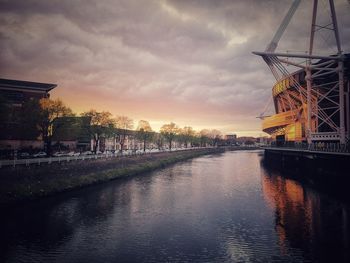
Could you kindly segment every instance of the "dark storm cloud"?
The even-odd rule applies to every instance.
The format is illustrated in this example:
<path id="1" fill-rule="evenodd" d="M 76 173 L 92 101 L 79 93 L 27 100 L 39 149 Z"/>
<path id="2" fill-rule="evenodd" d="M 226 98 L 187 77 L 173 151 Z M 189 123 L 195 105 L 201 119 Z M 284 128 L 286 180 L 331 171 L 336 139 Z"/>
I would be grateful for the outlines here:
<path id="1" fill-rule="evenodd" d="M 267 68 L 260 58 L 250 54 L 254 50 L 264 50 L 288 9 L 292 1 L 283 1 L 185 0 L 136 0 L 78 1 L 0 0 L 0 35 L 1 75 L 5 77 L 57 82 L 62 90 L 67 90 L 73 87 L 77 91 L 94 94 L 98 88 L 100 98 L 123 98 L 130 101 L 130 107 L 136 107 L 134 101 L 146 100 L 156 103 L 161 100 L 173 105 L 177 103 L 191 103 L 202 115 L 204 120 L 210 111 L 217 111 L 216 119 L 222 118 L 235 124 L 248 117 L 256 128 L 260 125 L 254 119 L 270 97 L 273 80 Z M 309 31 L 310 9 L 310 1 L 305 1 L 301 6 L 280 44 L 280 51 L 296 49 L 295 45 L 306 50 Z M 350 11 L 350 5 L 345 1 L 338 0 L 336 4 L 345 50 L 349 50 L 350 23 L 347 15 Z M 327 43 L 317 44 L 322 49 L 334 49 L 334 42 Z M 97 109 L 103 102 L 94 97 Z M 169 114 L 176 113 L 175 109 L 169 109 Z M 200 113 L 192 115 L 198 117 Z"/>

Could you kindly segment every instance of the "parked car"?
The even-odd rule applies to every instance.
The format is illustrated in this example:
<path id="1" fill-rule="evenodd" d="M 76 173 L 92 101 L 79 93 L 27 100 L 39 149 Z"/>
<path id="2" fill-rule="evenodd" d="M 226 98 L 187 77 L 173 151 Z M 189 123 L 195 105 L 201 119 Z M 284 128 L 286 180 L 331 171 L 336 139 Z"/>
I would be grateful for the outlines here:
<path id="1" fill-rule="evenodd" d="M 29 158 L 30 156 L 31 155 L 27 152 L 23 152 L 19 154 L 19 157 L 22 158 Z"/>
<path id="2" fill-rule="evenodd" d="M 61 157 L 66 155 L 66 153 L 62 152 L 55 152 L 55 154 L 54 152 L 52 156 L 57 157 Z"/>
<path id="3" fill-rule="evenodd" d="M 66 153 L 65 156 L 71 156 L 69 157 L 78 156 L 80 155 L 80 152 L 76 152 L 73 151 Z"/>
<path id="4" fill-rule="evenodd" d="M 83 152 L 79 155 L 92 155 L 94 154 L 90 151 L 86 151 L 84 152 Z"/>
<path id="5" fill-rule="evenodd" d="M 48 155 L 44 152 L 39 152 L 33 155 L 34 158 L 40 158 L 45 157 Z"/>

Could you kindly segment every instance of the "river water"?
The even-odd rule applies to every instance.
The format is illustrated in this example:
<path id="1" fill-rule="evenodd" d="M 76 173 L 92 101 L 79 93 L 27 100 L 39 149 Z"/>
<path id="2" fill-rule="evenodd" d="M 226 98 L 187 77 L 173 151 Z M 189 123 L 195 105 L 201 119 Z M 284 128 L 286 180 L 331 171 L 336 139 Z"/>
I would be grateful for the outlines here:
<path id="1" fill-rule="evenodd" d="M 2 213 L 0 231 L 1 250 L 0 261 L 5 262 L 350 262 L 349 241 L 350 233 L 350 206 L 309 188 L 295 181 L 282 177 L 278 174 L 263 167 L 261 163 L 262 152 L 254 151 L 241 151 L 201 157 L 174 165 L 160 170 L 124 180 L 119 180 L 46 199 Z"/>

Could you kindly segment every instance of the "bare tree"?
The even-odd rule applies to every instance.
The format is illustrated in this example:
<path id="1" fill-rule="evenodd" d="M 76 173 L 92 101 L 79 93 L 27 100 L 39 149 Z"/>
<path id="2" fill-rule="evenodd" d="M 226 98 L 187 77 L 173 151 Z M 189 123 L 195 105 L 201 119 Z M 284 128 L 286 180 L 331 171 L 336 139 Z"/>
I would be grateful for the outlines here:
<path id="1" fill-rule="evenodd" d="M 60 99 L 52 100 L 48 98 L 44 98 L 39 100 L 40 107 L 38 117 L 38 124 L 39 130 L 42 136 L 45 146 L 46 153 L 49 155 L 51 154 L 51 148 L 52 138 L 55 133 L 61 126 L 54 126 L 54 123 L 57 118 L 65 116 L 73 116 L 72 110 L 68 107 L 64 105 L 64 104 Z"/>
<path id="2" fill-rule="evenodd" d="M 81 116 L 87 117 L 91 118 L 90 122 L 90 126 L 88 128 L 89 133 L 90 133 L 94 140 L 94 145 L 93 150 L 95 154 L 96 152 L 102 136 L 108 136 L 113 133 L 112 132 L 115 124 L 113 119 L 112 118 L 112 114 L 109 112 L 97 112 L 96 110 L 92 109 L 90 111 L 82 113 Z"/>
<path id="3" fill-rule="evenodd" d="M 220 131 L 215 129 L 211 129 L 209 134 L 210 136 L 210 138 L 212 141 L 213 146 L 218 146 L 218 143 L 221 139 L 221 135 L 222 135 Z"/>
<path id="4" fill-rule="evenodd" d="M 178 132 L 178 127 L 175 123 L 171 122 L 170 124 L 166 124 L 161 127 L 160 132 L 168 142 L 169 144 L 169 148 L 171 152 L 172 144 L 172 143 L 175 137 Z"/>
<path id="5" fill-rule="evenodd" d="M 210 130 L 206 129 L 204 129 L 199 132 L 200 140 L 200 145 L 203 147 L 207 146 L 207 145 L 210 141 Z"/>
<path id="6" fill-rule="evenodd" d="M 188 146 L 188 144 L 192 142 L 194 138 L 195 134 L 195 132 L 192 127 L 188 126 L 186 126 L 179 132 L 181 133 L 186 149 Z"/>
<path id="7" fill-rule="evenodd" d="M 161 150 L 163 147 L 164 143 L 164 139 L 163 135 L 159 133 L 155 133 L 153 138 L 157 146 L 158 150 Z"/>
<path id="8" fill-rule="evenodd" d="M 151 140 L 154 134 L 150 125 L 148 121 L 142 120 L 140 120 L 138 124 L 137 131 L 137 136 L 143 143 L 143 150 L 145 153 L 146 148 L 146 145 L 149 140 Z"/>
<path id="9" fill-rule="evenodd" d="M 122 152 L 124 148 L 125 141 L 130 132 L 134 125 L 133 120 L 126 116 L 119 116 L 115 118 L 116 126 L 118 129 L 118 140 L 121 148 L 120 151 Z"/>

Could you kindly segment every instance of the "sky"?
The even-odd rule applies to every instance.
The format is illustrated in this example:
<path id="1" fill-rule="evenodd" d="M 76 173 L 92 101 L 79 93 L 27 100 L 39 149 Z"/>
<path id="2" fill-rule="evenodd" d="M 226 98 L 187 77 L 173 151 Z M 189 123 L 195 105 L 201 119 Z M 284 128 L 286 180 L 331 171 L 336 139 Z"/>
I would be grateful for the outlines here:
<path id="1" fill-rule="evenodd" d="M 283 0 L 126 0 L 0 0 L 0 78 L 16 79 L 57 84 L 57 88 L 51 92 L 51 98 L 60 98 L 77 113 L 95 109 L 99 111 L 109 111 L 114 115 L 125 115 L 133 119 L 136 127 L 140 119 L 149 121 L 153 129 L 157 130 L 165 123 L 174 122 L 180 126 L 191 126 L 195 129 L 219 129 L 225 134 L 235 133 L 241 136 L 257 136 L 266 135 L 261 130 L 261 122 L 257 117 L 271 101 L 271 89 L 275 81 L 268 68 L 260 57 L 253 55 L 251 51 L 264 51 L 293 1 Z M 277 50 L 281 52 L 303 52 L 307 50 L 310 27 L 311 1 L 303 0 L 281 40 Z M 339 27 L 344 51 L 350 52 L 350 2 L 346 0 L 335 0 Z M 316 34 L 316 54 L 328 54 L 336 52 L 331 31 Z M 326 7 L 327 0 L 320 0 L 318 23 L 322 25 L 327 23 L 329 12 Z"/>

